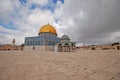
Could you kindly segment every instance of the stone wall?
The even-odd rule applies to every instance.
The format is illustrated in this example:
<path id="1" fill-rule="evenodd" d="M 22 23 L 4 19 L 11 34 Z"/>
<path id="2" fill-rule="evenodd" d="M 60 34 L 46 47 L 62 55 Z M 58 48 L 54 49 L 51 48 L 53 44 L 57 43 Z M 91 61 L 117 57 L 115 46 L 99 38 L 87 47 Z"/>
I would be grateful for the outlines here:
<path id="1" fill-rule="evenodd" d="M 26 51 L 54 51 L 54 46 L 24 46 L 23 50 Z"/>

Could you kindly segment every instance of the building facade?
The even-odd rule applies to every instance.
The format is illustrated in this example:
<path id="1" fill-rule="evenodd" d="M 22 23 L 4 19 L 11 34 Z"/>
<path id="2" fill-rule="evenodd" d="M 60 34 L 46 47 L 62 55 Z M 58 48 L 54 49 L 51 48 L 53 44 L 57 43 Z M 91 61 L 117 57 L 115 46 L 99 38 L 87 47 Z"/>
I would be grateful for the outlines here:
<path id="1" fill-rule="evenodd" d="M 57 33 L 55 28 L 51 25 L 49 24 L 45 24 L 47 25 L 42 26 L 39 31 L 38 36 L 31 37 L 27 37 L 25 38 L 24 49 L 25 50 L 34 51 L 32 50 L 46 51 L 59 51 L 59 47 L 58 49 L 59 45 L 57 45 L 62 43 L 63 44 L 64 43 L 65 44 L 65 41 L 67 45 L 68 43 L 69 44 L 71 43 L 70 40 L 70 38 L 67 43 L 66 41 L 65 40 L 67 39 L 63 40 L 63 38 L 61 38 L 57 37 Z M 72 43 L 73 44 L 75 45 L 75 43 Z M 61 42 L 62 40 L 63 42 Z M 70 45 L 68 45 L 69 47 Z M 66 50 L 65 52 L 67 52 Z"/>

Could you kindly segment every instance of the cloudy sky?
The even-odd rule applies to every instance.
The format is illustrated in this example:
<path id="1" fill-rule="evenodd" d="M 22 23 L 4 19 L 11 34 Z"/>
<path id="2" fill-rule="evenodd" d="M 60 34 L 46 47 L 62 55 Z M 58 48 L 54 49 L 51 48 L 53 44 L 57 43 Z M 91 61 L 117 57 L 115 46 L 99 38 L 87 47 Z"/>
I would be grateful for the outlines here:
<path id="1" fill-rule="evenodd" d="M 39 30 L 42 25 L 49 23 L 55 27 L 57 31 L 58 35 L 58 37 L 60 37 L 64 34 L 69 35 L 69 37 L 73 40 L 71 41 L 75 41 L 79 43 L 92 44 L 104 44 L 114 42 L 120 42 L 120 0 L 72 0 L 0 0 L 0 44 L 7 44 L 11 43 L 12 39 L 16 38 L 16 44 L 19 44 L 24 43 L 24 39 L 25 37 L 36 36 L 38 35 Z"/>

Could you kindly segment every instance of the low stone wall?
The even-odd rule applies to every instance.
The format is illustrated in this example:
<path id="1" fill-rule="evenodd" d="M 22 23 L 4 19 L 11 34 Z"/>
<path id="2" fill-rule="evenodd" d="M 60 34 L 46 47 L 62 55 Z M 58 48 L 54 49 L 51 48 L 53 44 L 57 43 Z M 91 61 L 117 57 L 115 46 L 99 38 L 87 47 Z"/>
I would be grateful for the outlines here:
<path id="1" fill-rule="evenodd" d="M 24 46 L 23 50 L 26 51 L 54 51 L 54 46 Z"/>

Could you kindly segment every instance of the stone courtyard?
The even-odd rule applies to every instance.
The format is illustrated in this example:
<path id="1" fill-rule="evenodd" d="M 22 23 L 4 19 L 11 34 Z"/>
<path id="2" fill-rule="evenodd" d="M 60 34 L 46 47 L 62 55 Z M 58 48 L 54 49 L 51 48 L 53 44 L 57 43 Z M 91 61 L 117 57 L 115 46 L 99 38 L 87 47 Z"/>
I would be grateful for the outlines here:
<path id="1" fill-rule="evenodd" d="M 120 51 L 116 50 L 94 50 L 78 50 L 75 52 L 42 52 L 36 51 L 32 52 L 28 51 L 0 51 L 0 80 L 120 80 Z"/>

